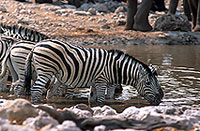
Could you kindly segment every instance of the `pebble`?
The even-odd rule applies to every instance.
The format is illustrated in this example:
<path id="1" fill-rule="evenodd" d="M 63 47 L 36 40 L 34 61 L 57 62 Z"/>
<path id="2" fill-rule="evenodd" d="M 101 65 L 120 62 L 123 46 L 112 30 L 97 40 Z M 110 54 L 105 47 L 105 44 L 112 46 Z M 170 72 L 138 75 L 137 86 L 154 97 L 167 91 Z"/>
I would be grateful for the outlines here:
<path id="1" fill-rule="evenodd" d="M 0 15 L 0 20 L 3 20 L 4 18 L 4 16 Z"/>
<path id="2" fill-rule="evenodd" d="M 92 15 L 96 15 L 97 13 L 96 14 L 96 9 L 95 8 L 91 8 L 87 11 Z"/>
<path id="3" fill-rule="evenodd" d="M 108 21 L 105 19 L 100 19 L 96 22 L 99 23 L 106 23 Z"/>
<path id="4" fill-rule="evenodd" d="M 89 15 L 88 12 L 84 11 L 74 11 L 73 14 L 76 15 L 81 16 L 85 16 Z"/>
<path id="5" fill-rule="evenodd" d="M 92 17 L 91 17 L 87 20 L 91 21 L 95 21 L 97 19 Z"/>
<path id="6" fill-rule="evenodd" d="M 44 105 L 43 104 L 43 108 L 48 108 L 48 110 L 52 110 L 54 113 L 53 117 L 48 113 L 44 110 L 38 110 L 41 109 L 41 105 L 37 106 L 37 105 L 32 106 L 29 101 L 23 99 L 7 100 L 1 99 L 2 103 L 4 103 L 0 108 L 0 130 L 11 130 L 15 129 L 17 131 L 29 131 L 36 130 L 47 131 L 45 130 L 54 131 L 60 131 L 64 130 L 77 131 L 82 131 L 75 122 L 70 120 L 65 120 L 61 123 L 57 122 L 56 112 L 58 114 L 63 112 L 59 119 L 61 120 L 61 117 L 66 118 L 70 118 L 70 113 L 69 116 L 63 115 L 68 112 L 75 113 L 76 118 L 84 121 L 78 124 L 83 125 L 80 127 L 90 127 L 94 126 L 93 129 L 95 131 L 105 131 L 108 125 L 104 122 L 110 122 L 109 128 L 114 129 L 117 127 L 126 126 L 131 127 L 130 125 L 128 126 L 126 120 L 129 119 L 129 121 L 134 120 L 139 120 L 144 122 L 142 126 L 143 128 L 145 122 L 150 123 L 155 123 L 154 124 L 162 122 L 166 124 L 174 125 L 180 129 L 188 130 L 195 129 L 200 129 L 200 109 L 190 107 L 190 108 L 171 106 L 157 106 L 153 107 L 149 106 L 140 108 L 137 108 L 133 106 L 127 108 L 121 113 L 117 113 L 116 110 L 106 105 L 102 107 L 95 107 L 91 108 L 84 104 L 79 104 L 70 108 L 67 108 L 63 110 L 54 109 L 52 106 Z M 17 122 L 21 121 L 23 124 L 23 126 L 12 125 L 13 121 L 9 120 L 14 120 Z M 27 115 L 22 117 L 22 113 Z M 25 113 L 29 110 L 29 114 Z M 13 114 L 14 111 L 18 111 Z"/>

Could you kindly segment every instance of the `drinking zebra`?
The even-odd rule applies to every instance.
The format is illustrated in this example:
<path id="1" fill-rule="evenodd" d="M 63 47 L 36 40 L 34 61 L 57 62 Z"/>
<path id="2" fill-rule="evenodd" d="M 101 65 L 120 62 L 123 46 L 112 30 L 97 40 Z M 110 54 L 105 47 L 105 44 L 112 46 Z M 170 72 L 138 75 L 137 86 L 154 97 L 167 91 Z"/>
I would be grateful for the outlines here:
<path id="1" fill-rule="evenodd" d="M 46 39 L 50 38 L 43 34 L 38 32 L 31 29 L 26 28 L 21 26 L 15 25 L 11 26 L 5 25 L 1 23 L 0 26 L 0 61 L 0 67 L 2 66 L 2 62 L 6 55 L 6 53 L 9 47 L 10 47 L 15 43 L 18 41 L 23 41 L 21 40 L 27 41 L 38 42 L 44 39 Z M 5 90 L 6 88 L 6 84 L 8 75 L 8 71 L 6 71 L 7 76 L 6 74 L 0 81 L 0 84 L 1 90 Z M 12 81 L 14 82 L 18 80 L 17 75 L 14 69 L 13 68 L 9 68 L 12 77 Z M 8 62 L 9 66 L 11 64 L 9 60 Z"/>
<path id="2" fill-rule="evenodd" d="M 56 76 L 57 80 L 63 83 L 67 86 L 67 92 L 69 97 L 73 94 L 74 88 L 79 87 L 86 87 L 93 86 L 96 90 L 96 97 L 94 100 L 92 94 L 89 98 L 89 102 L 93 102 L 95 101 L 103 105 L 105 98 L 105 89 L 114 84 L 120 84 L 131 85 L 137 89 L 138 93 L 142 96 L 153 105 L 158 105 L 161 101 L 164 94 L 160 86 L 156 77 L 156 72 L 154 69 L 152 70 L 145 64 L 136 59 L 131 56 L 120 51 L 108 50 L 92 48 L 85 48 L 56 40 L 45 40 L 37 43 L 27 57 L 25 83 L 24 87 L 30 90 L 32 98 L 32 102 L 39 102 L 45 86 L 52 77 Z M 37 77 L 32 89 L 30 84 L 31 78 L 31 61 L 33 61 L 34 68 L 37 74 Z"/>
<path id="3" fill-rule="evenodd" d="M 25 61 L 27 56 L 30 52 L 36 43 L 32 42 L 24 41 L 20 41 L 22 42 L 17 42 L 11 46 L 11 47 L 6 53 L 6 55 L 2 63 L 2 71 L 0 75 L 0 79 L 4 78 L 6 76 L 7 66 L 7 65 L 9 66 L 9 70 L 13 70 L 11 72 L 13 77 L 15 78 L 14 82 L 12 82 L 10 92 L 12 92 L 16 95 L 20 95 L 23 93 L 24 93 L 22 88 L 24 83 Z M 60 87 L 65 86 L 61 83 L 60 83 L 54 79 L 52 79 L 51 82 L 44 90 L 49 89 L 46 97 L 48 99 L 52 97 L 55 93 L 56 90 Z M 114 97 L 115 91 L 116 89 L 120 90 L 121 85 L 112 85 L 110 89 L 109 87 L 107 98 L 111 99 L 112 98 Z M 33 82 L 37 74 L 36 74 L 33 69 Z M 9 58 L 9 62 L 8 60 Z M 55 84 L 54 82 L 55 80 Z M 95 95 L 94 97 L 96 97 Z M 110 90 L 111 89 L 113 90 Z"/>

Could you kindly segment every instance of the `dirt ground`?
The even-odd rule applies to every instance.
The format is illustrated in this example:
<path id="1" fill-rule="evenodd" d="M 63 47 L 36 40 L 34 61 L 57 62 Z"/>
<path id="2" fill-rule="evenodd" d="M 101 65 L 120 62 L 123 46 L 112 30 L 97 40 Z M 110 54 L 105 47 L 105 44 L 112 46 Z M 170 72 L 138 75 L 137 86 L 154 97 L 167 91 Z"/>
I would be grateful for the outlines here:
<path id="1" fill-rule="evenodd" d="M 173 32 L 153 31 L 149 32 L 129 31 L 124 31 L 124 25 L 119 26 L 117 17 L 115 13 L 101 13 L 93 16 L 89 15 L 80 14 L 78 15 L 73 12 L 77 12 L 72 9 L 64 9 L 57 5 L 45 4 L 34 4 L 30 2 L 23 3 L 12 0 L 0 0 L 0 22 L 2 23 L 11 25 L 16 24 L 20 25 L 36 30 L 45 34 L 53 38 L 70 42 L 74 44 L 89 45 L 99 45 L 103 44 L 110 45 L 133 45 L 148 44 L 152 45 L 165 44 L 171 45 L 176 44 L 186 44 L 193 45 L 200 44 L 200 33 L 196 32 L 178 32 L 180 31 Z M 157 12 L 155 13 L 150 13 L 149 20 L 152 26 L 154 26 L 154 23 L 157 18 L 166 13 L 162 12 Z M 181 3 L 180 1 L 179 5 L 178 10 L 182 10 Z M 168 1 L 166 1 L 166 6 L 168 9 Z M 121 21 L 126 20 L 123 17 Z"/>

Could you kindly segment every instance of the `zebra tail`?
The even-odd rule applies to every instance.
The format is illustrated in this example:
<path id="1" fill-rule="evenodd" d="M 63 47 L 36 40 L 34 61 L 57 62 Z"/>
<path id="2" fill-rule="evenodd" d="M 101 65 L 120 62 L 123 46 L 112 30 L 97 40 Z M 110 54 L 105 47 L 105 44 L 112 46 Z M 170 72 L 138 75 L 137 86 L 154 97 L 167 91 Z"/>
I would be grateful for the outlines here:
<path id="1" fill-rule="evenodd" d="M 10 47 L 7 51 L 6 55 L 3 59 L 2 61 L 2 65 L 1 70 L 0 79 L 3 79 L 5 76 L 7 72 L 7 61 L 10 55 L 10 50 L 11 52 Z"/>
<path id="2" fill-rule="evenodd" d="M 25 65 L 25 74 L 24 87 L 26 91 L 27 95 L 30 95 L 31 86 L 32 74 L 32 64 L 31 63 L 33 55 L 33 50 L 30 50 L 32 51 L 28 54 Z"/>

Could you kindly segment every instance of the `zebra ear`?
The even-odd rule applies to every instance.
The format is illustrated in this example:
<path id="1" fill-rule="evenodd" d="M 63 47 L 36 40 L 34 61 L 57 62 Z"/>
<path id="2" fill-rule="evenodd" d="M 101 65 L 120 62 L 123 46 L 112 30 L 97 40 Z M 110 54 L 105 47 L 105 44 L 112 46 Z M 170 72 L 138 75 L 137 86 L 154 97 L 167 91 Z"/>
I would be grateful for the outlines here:
<path id="1" fill-rule="evenodd" d="M 156 69 L 157 71 L 157 69 L 151 65 L 149 67 L 153 75 L 154 74 L 156 77 L 157 75 Z"/>

